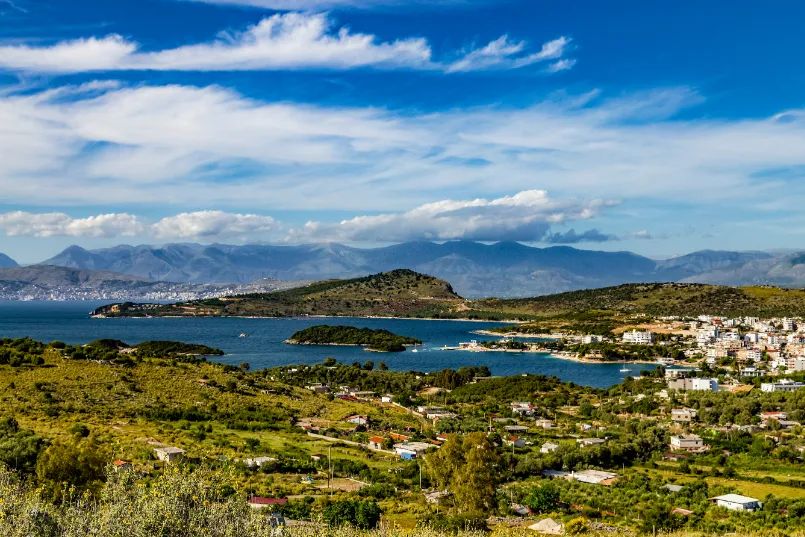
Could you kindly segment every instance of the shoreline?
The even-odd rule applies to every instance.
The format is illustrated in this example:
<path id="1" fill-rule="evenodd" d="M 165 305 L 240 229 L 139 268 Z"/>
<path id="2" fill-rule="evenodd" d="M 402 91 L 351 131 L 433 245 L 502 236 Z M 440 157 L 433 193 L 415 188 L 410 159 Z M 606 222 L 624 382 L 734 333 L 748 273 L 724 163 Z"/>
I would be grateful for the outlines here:
<path id="1" fill-rule="evenodd" d="M 537 334 L 513 332 L 501 333 L 488 330 L 477 330 L 470 332 L 474 334 L 498 337 L 510 337 L 540 339 L 544 339 L 555 340 L 562 339 L 563 336 L 552 334 Z M 517 324 L 524 324 L 522 321 Z"/>
<path id="2" fill-rule="evenodd" d="M 275 320 L 304 319 L 366 319 L 389 320 L 432 321 L 462 322 L 475 323 L 516 324 L 524 324 L 528 321 L 512 320 L 491 320 L 460 318 L 432 318 L 410 317 L 374 316 L 357 316 L 353 315 L 347 316 L 323 315 L 283 316 L 279 317 L 275 316 L 223 316 L 209 315 L 201 316 L 185 315 L 145 316 L 109 316 L 101 314 L 99 315 L 89 315 L 90 319 L 185 319 L 189 318 L 194 319 L 252 319 Z M 498 334 L 490 333 L 490 335 L 500 335 Z M 472 333 L 481 333 L 482 331 Z"/>

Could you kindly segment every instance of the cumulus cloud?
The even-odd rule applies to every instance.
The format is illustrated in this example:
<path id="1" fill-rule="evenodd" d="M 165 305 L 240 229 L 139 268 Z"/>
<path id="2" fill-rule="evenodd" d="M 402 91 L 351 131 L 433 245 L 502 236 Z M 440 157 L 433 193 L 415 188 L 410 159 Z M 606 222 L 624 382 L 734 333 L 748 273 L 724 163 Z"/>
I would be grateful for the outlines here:
<path id="1" fill-rule="evenodd" d="M 148 236 L 157 239 L 180 240 L 216 240 L 226 238 L 246 238 L 279 229 L 278 224 L 272 217 L 249 214 L 236 214 L 219 211 L 204 211 L 180 214 L 164 218 L 150 225 L 144 218 L 125 213 L 115 214 L 104 214 L 82 218 L 76 218 L 64 213 L 32 213 L 18 211 L 0 214 L 0 229 L 9 237 L 36 237 L 40 238 L 63 237 L 108 238 Z"/>
<path id="2" fill-rule="evenodd" d="M 432 50 L 426 39 L 419 37 L 402 38 L 392 41 L 381 41 L 375 35 L 352 32 L 348 27 L 337 28 L 327 14 L 310 14 L 293 12 L 270 16 L 243 31 L 223 32 L 213 41 L 157 51 L 142 51 L 140 45 L 117 35 L 60 42 L 52 46 L 0 45 L 0 69 L 31 72 L 62 73 L 139 70 L 178 71 L 221 71 L 315 69 L 344 70 L 358 68 L 438 70 L 449 72 L 468 71 L 493 68 L 515 69 L 562 57 L 569 39 L 562 38 L 546 43 L 539 52 L 528 55 L 526 42 L 512 42 L 505 36 L 481 49 L 467 52 L 450 65 L 432 60 Z"/>
<path id="3" fill-rule="evenodd" d="M 616 204 L 608 201 L 558 200 L 550 198 L 544 190 L 532 190 L 521 192 L 513 196 L 489 200 L 482 198 L 464 201 L 446 200 L 425 204 L 407 212 L 356 217 L 333 224 L 310 221 L 301 228 L 290 230 L 288 237 L 295 242 L 311 241 L 374 242 L 400 242 L 412 240 L 449 240 L 458 239 L 482 241 L 539 241 L 550 234 L 550 225 L 592 218 L 605 208 Z"/>
<path id="4" fill-rule="evenodd" d="M 186 213 L 164 218 L 151 226 L 150 231 L 152 236 L 158 239 L 203 240 L 239 237 L 248 237 L 276 230 L 278 226 L 277 222 L 271 217 L 251 214 L 234 214 L 221 211 L 199 211 L 201 212 Z"/>
<path id="5" fill-rule="evenodd" d="M 18 211 L 0 214 L 0 227 L 7 236 L 56 237 L 79 237 L 106 238 L 136 236 L 141 234 L 145 228 L 144 223 L 138 217 L 127 214 L 105 214 L 83 218 L 75 218 L 63 213 L 43 213 L 39 214 Z"/>

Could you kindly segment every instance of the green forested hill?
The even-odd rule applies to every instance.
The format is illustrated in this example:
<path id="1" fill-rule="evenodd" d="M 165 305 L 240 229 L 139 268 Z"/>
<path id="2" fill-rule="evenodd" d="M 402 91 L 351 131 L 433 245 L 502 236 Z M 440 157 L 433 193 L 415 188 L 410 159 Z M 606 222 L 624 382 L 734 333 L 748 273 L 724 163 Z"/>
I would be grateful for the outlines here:
<path id="1" fill-rule="evenodd" d="M 731 316 L 796 316 L 805 314 L 805 290 L 770 287 L 744 287 L 738 288 L 696 284 L 659 283 L 655 284 L 630 284 L 606 288 L 586 290 L 532 298 L 507 300 L 491 299 L 472 302 L 473 309 L 481 311 L 487 310 L 532 316 L 548 317 L 596 310 L 623 313 L 645 313 L 651 315 L 674 315 L 681 316 L 707 314 Z"/>
<path id="2" fill-rule="evenodd" d="M 423 341 L 410 337 L 397 335 L 383 329 L 377 330 L 347 326 L 340 326 L 318 325 L 296 332 L 285 342 L 289 344 L 308 345 L 348 345 L 365 346 L 372 350 L 388 352 L 399 352 L 404 351 L 406 345 L 421 345 Z"/>
<path id="3" fill-rule="evenodd" d="M 147 307 L 133 304 L 119 304 L 100 308 L 95 314 L 109 316 L 246 316 L 279 317 L 312 315 L 333 316 L 362 316 L 431 317 L 447 314 L 457 306 L 464 303 L 447 282 L 408 270 L 393 271 L 355 279 L 318 282 L 307 286 L 276 292 L 188 302 L 174 305 L 151 305 Z"/>
<path id="4" fill-rule="evenodd" d="M 673 283 L 631 284 L 522 299 L 488 299 L 469 301 L 458 296 L 447 282 L 408 270 L 396 270 L 362 278 L 319 282 L 307 286 L 276 292 L 188 302 L 170 305 L 124 303 L 101 307 L 94 314 L 105 316 L 244 316 L 279 317 L 314 315 L 368 317 L 377 316 L 431 318 L 462 318 L 500 320 L 534 320 L 592 312 L 604 312 L 603 317 L 619 314 L 677 315 L 682 316 L 709 314 L 732 316 L 805 316 L 805 290 L 770 287 L 734 287 Z"/>

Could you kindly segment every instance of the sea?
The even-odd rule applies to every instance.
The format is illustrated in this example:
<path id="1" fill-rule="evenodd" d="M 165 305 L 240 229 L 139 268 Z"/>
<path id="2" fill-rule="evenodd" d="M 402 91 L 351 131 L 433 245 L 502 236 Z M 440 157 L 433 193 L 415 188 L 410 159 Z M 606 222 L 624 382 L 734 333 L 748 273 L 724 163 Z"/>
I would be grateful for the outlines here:
<path id="1" fill-rule="evenodd" d="M 427 372 L 466 366 L 488 366 L 494 376 L 539 374 L 558 377 L 564 381 L 604 389 L 622 381 L 625 375 L 639 375 L 640 370 L 654 368 L 649 364 L 628 364 L 631 373 L 622 373 L 623 363 L 601 364 L 581 363 L 540 353 L 477 352 L 438 350 L 445 346 L 454 346 L 473 339 L 481 341 L 498 338 L 472 333 L 497 326 L 501 323 L 457 321 L 348 318 L 284 318 L 280 319 L 224 318 L 91 319 L 88 312 L 109 302 L 84 301 L 66 302 L 44 301 L 0 301 L 0 338 L 30 337 L 36 340 L 47 342 L 58 340 L 71 344 L 85 344 L 98 339 L 116 339 L 132 344 L 153 340 L 169 340 L 203 344 L 223 350 L 227 355 L 213 359 L 234 366 L 248 361 L 252 370 L 295 364 L 316 364 L 331 356 L 342 363 L 385 362 L 390 369 Z M 424 346 L 399 353 L 371 353 L 357 347 L 289 346 L 283 342 L 297 331 L 317 324 L 346 325 L 386 330 L 422 340 Z"/>

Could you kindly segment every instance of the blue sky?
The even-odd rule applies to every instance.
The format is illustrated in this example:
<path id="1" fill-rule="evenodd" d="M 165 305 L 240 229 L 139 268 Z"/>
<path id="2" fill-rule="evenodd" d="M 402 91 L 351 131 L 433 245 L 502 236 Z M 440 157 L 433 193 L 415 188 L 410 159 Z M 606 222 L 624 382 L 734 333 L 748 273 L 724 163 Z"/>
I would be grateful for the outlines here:
<path id="1" fill-rule="evenodd" d="M 418 239 L 516 240 L 537 245 L 561 244 L 662 256 L 704 249 L 803 248 L 803 217 L 798 209 L 805 200 L 805 39 L 800 31 L 805 5 L 791 1 L 767 5 L 746 1 L 620 2 L 527 0 L 75 0 L 0 0 L 0 250 L 22 262 L 37 262 L 72 244 L 98 248 L 120 243 L 209 242 L 297 243 L 331 241 L 368 246 Z"/>

